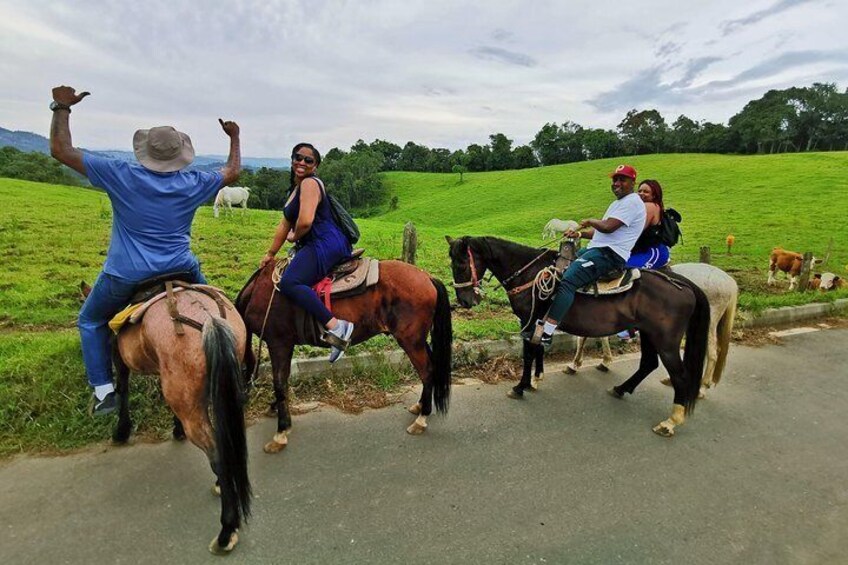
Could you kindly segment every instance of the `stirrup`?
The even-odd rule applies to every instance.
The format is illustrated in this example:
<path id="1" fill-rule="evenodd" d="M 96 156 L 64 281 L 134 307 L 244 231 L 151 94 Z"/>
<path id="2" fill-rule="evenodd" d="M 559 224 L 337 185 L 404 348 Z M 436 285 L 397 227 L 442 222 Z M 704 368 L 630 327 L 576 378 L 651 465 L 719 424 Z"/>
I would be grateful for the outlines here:
<path id="1" fill-rule="evenodd" d="M 542 320 L 538 320 L 530 340 L 529 339 L 530 344 L 535 345 L 540 345 L 544 334 L 544 323 Z"/>
<path id="2" fill-rule="evenodd" d="M 345 340 L 328 331 L 324 330 L 320 336 L 321 340 L 330 345 L 344 351 L 350 346 L 350 340 Z"/>

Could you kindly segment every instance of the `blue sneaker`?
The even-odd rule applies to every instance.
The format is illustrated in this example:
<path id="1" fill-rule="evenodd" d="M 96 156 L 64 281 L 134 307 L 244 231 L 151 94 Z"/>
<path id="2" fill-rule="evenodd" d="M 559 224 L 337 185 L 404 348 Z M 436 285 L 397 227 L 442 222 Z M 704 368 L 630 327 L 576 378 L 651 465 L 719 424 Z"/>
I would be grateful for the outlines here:
<path id="1" fill-rule="evenodd" d="M 350 338 L 354 329 L 354 323 L 344 320 L 338 320 L 338 325 L 334 330 L 328 331 L 325 335 L 325 340 L 331 344 L 331 351 L 328 362 L 333 363 L 341 359 L 350 343 Z"/>

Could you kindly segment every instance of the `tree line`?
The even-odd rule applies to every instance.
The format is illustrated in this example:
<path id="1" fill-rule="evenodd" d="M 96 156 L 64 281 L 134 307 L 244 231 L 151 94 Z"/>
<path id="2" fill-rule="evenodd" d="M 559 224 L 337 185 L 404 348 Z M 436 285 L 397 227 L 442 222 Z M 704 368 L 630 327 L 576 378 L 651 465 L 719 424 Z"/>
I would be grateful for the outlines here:
<path id="1" fill-rule="evenodd" d="M 815 83 L 811 86 L 768 91 L 764 96 L 747 104 L 725 124 L 696 120 L 681 114 L 670 125 L 657 109 L 629 110 L 615 130 L 585 127 L 572 121 L 544 124 L 529 145 L 512 146 L 514 142 L 501 132 L 490 135 L 488 145 L 472 144 L 465 149 L 429 148 L 411 141 L 402 146 L 380 139 L 368 144 L 359 139 L 350 152 L 372 152 L 383 157 L 382 171 L 449 172 L 476 172 L 526 168 L 597 159 L 656 153 L 734 153 L 741 154 L 813 151 L 848 150 L 848 90 L 840 92 L 834 83 Z M 331 154 L 346 155 L 342 150 L 332 149 Z"/>
<path id="2" fill-rule="evenodd" d="M 76 174 L 48 155 L 37 152 L 23 152 L 12 146 L 0 147 L 0 177 L 27 180 L 46 183 L 79 186 L 83 184 L 82 179 Z"/>

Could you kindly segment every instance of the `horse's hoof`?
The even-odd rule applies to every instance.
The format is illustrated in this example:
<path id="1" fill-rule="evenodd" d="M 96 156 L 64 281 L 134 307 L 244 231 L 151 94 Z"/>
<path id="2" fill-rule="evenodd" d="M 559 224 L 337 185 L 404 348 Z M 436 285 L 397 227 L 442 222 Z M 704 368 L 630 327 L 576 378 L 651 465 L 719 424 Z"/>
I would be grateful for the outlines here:
<path id="1" fill-rule="evenodd" d="M 565 374 L 572 375 L 576 374 L 576 368 L 575 368 L 570 365 L 568 365 L 565 370 Z"/>
<path id="2" fill-rule="evenodd" d="M 507 393 L 507 397 L 513 399 L 523 399 L 523 391 L 515 390 L 517 389 L 511 388 Z"/>
<path id="3" fill-rule="evenodd" d="M 603 364 L 600 364 L 595 367 L 596 369 L 597 370 L 601 372 L 609 372 L 609 370 L 610 370 L 608 366 L 602 363 Z"/>
<path id="4" fill-rule="evenodd" d="M 415 415 L 420 415 L 422 408 L 420 403 L 416 403 L 408 407 L 408 412 Z"/>
<path id="5" fill-rule="evenodd" d="M 216 536 L 212 541 L 209 546 L 209 550 L 212 554 L 219 555 L 226 555 L 230 553 L 234 548 L 238 542 L 238 537 L 237 532 L 233 532 L 230 537 L 229 541 L 226 546 L 220 546 L 218 542 L 218 537 Z"/>
<path id="6" fill-rule="evenodd" d="M 616 387 L 612 387 L 606 391 L 611 396 L 618 399 L 623 399 L 624 397 L 624 393 L 619 391 Z"/>
<path id="7" fill-rule="evenodd" d="M 662 379 L 661 380 L 660 382 L 664 385 L 668 386 L 672 386 L 671 380 L 670 377 L 666 377 Z"/>
<path id="8" fill-rule="evenodd" d="M 268 454 L 273 454 L 277 453 L 281 451 L 287 447 L 288 439 L 288 435 L 286 431 L 280 432 L 274 435 L 272 441 L 266 443 L 263 448 L 264 452 Z"/>
<path id="9" fill-rule="evenodd" d="M 702 388 L 700 391 L 699 389 L 698 398 L 700 400 L 705 399 L 706 395 L 704 390 Z"/>
<path id="10" fill-rule="evenodd" d="M 213 494 L 214 495 L 220 497 L 221 495 L 221 490 L 220 485 L 217 483 L 212 486 L 211 490 Z"/>
<path id="11" fill-rule="evenodd" d="M 421 424 L 416 421 L 411 424 L 406 430 L 410 435 L 420 435 L 424 433 L 427 428 L 427 424 Z"/>
<path id="12" fill-rule="evenodd" d="M 662 422 L 656 426 L 652 428 L 652 431 L 658 435 L 669 438 L 673 436 L 675 432 L 674 432 L 673 428 L 668 427 L 664 422 Z"/>

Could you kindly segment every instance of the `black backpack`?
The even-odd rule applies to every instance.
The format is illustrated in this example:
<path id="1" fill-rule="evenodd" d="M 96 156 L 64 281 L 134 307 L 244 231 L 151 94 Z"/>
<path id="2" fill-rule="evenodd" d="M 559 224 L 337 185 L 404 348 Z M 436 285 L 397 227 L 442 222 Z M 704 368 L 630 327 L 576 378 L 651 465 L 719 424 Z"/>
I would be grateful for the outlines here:
<path id="1" fill-rule="evenodd" d="M 314 177 L 317 180 L 327 198 L 329 204 L 332 217 L 334 221 L 341 231 L 352 245 L 356 244 L 360 238 L 360 230 L 350 214 L 338 200 L 333 195 L 328 193 L 321 179 Z"/>
<path id="2" fill-rule="evenodd" d="M 678 224 L 683 221 L 681 215 L 677 211 L 672 208 L 666 208 L 659 226 L 659 238 L 662 243 L 669 247 L 675 246 L 682 237 L 682 233 Z"/>

